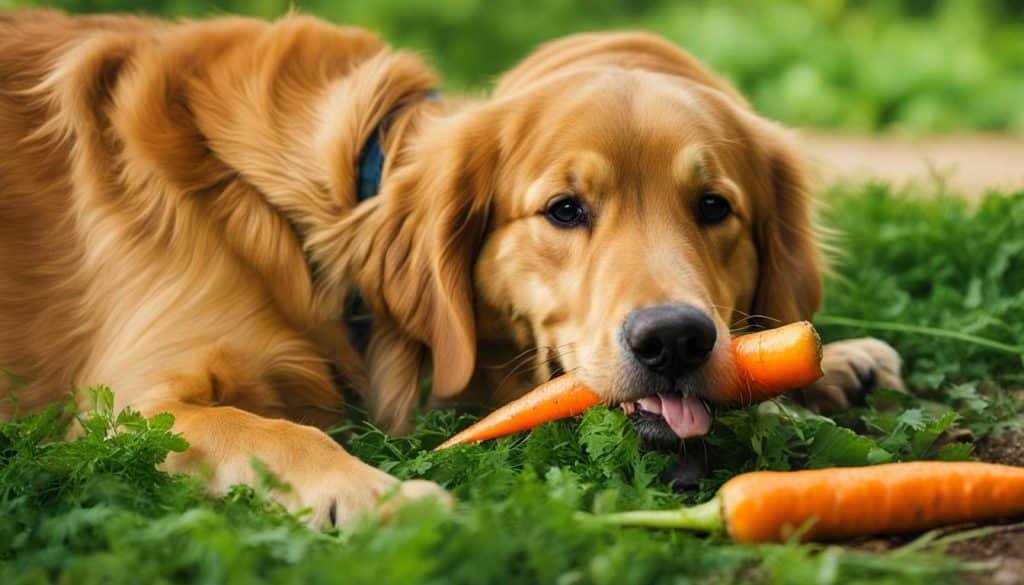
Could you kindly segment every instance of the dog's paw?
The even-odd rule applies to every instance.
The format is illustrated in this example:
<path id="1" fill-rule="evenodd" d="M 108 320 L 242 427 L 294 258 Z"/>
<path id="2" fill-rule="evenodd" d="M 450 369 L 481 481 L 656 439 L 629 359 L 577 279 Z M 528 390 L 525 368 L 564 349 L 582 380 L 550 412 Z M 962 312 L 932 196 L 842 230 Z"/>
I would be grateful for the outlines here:
<path id="1" fill-rule="evenodd" d="M 397 488 L 384 496 L 377 504 L 377 509 L 383 520 L 388 521 L 398 509 L 410 502 L 429 499 L 433 499 L 450 509 L 454 507 L 455 500 L 449 493 L 436 483 L 430 481 L 413 479 L 400 482 Z"/>
<path id="2" fill-rule="evenodd" d="M 862 404 L 869 393 L 878 388 L 885 388 L 906 391 L 901 375 L 902 360 L 896 350 L 886 343 L 875 338 L 860 338 L 831 343 L 824 346 L 822 363 L 823 375 L 817 382 L 801 390 L 798 395 L 802 403 L 821 414 L 830 415 L 846 409 L 852 404 Z"/>
<path id="3" fill-rule="evenodd" d="M 189 439 L 190 449 L 172 454 L 164 461 L 162 468 L 173 473 L 199 473 L 204 477 L 208 493 L 223 496 L 235 485 L 270 485 L 269 496 L 294 513 L 301 513 L 308 524 L 317 527 L 346 524 L 364 513 L 376 514 L 386 520 L 401 506 L 414 500 L 433 498 L 450 507 L 453 501 L 445 490 L 432 482 L 420 480 L 402 481 L 365 463 L 344 450 L 334 439 L 317 428 L 279 419 L 267 419 L 233 408 L 179 408 L 175 428 Z"/>
<path id="4" fill-rule="evenodd" d="M 433 498 L 450 508 L 453 504 L 453 499 L 444 489 L 435 483 L 424 480 L 401 481 L 350 456 L 344 465 L 336 466 L 320 475 L 291 485 L 293 494 L 282 494 L 287 507 L 295 511 L 308 509 L 307 523 L 314 527 L 341 526 L 368 512 L 377 514 L 385 521 L 389 520 L 400 507 L 412 501 Z"/>

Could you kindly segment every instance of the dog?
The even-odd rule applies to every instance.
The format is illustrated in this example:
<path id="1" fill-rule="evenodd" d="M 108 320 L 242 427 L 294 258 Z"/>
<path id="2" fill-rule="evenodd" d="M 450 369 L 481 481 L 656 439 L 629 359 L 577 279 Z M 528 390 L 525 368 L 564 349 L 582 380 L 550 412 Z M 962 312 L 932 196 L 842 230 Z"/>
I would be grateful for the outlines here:
<path id="1" fill-rule="evenodd" d="M 399 481 L 350 455 L 323 430 L 343 420 L 343 396 L 362 399 L 377 423 L 397 433 L 408 429 L 427 367 L 432 380 L 428 406 L 470 400 L 499 405 L 559 372 L 575 371 L 612 405 L 624 405 L 651 444 L 705 434 L 712 418 L 703 400 L 732 375 L 729 342 L 732 329 L 811 318 L 820 303 L 823 261 L 815 232 L 806 169 L 788 132 L 757 115 L 737 92 L 680 48 L 642 31 L 580 34 L 544 45 L 501 78 L 488 98 L 455 98 L 438 93 L 439 79 L 416 55 L 391 49 L 369 32 L 292 14 L 274 23 L 235 17 L 177 23 L 131 16 L 70 16 L 46 10 L 0 15 L 0 365 L 27 381 L 0 380 L 4 417 L 67 398 L 73 388 L 109 383 L 120 407 L 172 414 L 191 447 L 164 462 L 169 472 L 205 470 L 213 493 L 257 480 L 249 460 L 256 456 L 293 489 L 274 495 L 290 509 L 308 508 L 311 525 L 342 524 L 361 512 L 424 497 L 446 498 L 441 488 L 427 481 Z M 801 391 L 805 401 L 828 413 L 843 408 L 877 385 L 900 387 L 898 354 L 879 340 L 861 339 L 825 346 L 823 381 Z"/>

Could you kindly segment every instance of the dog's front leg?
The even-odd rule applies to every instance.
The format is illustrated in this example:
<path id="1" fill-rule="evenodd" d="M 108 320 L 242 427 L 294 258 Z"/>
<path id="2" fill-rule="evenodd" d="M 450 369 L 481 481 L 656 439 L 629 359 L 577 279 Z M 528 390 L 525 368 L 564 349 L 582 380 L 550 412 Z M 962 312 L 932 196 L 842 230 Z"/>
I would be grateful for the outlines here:
<path id="1" fill-rule="evenodd" d="M 853 404 L 862 404 L 866 396 L 878 387 L 902 391 L 906 390 L 901 373 L 902 360 L 896 350 L 886 343 L 875 338 L 858 338 L 826 344 L 823 349 L 822 369 L 824 374 L 818 381 L 808 387 L 798 391 L 796 395 L 801 402 L 821 414 L 832 415 L 848 408 Z"/>
<path id="2" fill-rule="evenodd" d="M 163 466 L 170 472 L 201 472 L 209 474 L 208 487 L 213 494 L 222 494 L 233 485 L 241 483 L 253 485 L 258 481 L 251 459 L 259 459 L 281 480 L 290 487 L 272 492 L 273 497 L 295 512 L 307 508 L 312 511 L 307 520 L 313 526 L 344 523 L 366 510 L 377 510 L 384 514 L 407 501 L 427 497 L 436 497 L 447 503 L 450 499 L 444 490 L 432 482 L 420 480 L 401 481 L 364 463 L 347 452 L 329 436 L 317 428 L 279 419 L 266 418 L 234 407 L 197 405 L 176 400 L 159 400 L 142 405 L 145 414 L 167 412 L 175 416 L 174 429 L 184 435 L 191 445 L 185 453 L 172 453 Z"/>

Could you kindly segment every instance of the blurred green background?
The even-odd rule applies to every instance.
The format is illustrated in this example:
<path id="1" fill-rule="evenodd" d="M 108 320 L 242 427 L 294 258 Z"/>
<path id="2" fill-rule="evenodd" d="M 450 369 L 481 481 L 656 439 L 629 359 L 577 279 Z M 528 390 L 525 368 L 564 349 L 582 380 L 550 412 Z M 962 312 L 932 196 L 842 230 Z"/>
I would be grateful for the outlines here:
<path id="1" fill-rule="evenodd" d="M 548 0 L 540 3 L 517 0 L 226 0 L 211 2 L 195 0 L 59 0 L 52 2 L 0 0 L 0 9 L 46 3 L 73 12 L 128 11 L 187 18 L 238 12 L 272 18 L 286 13 L 290 7 L 340 23 L 362 25 L 379 31 L 396 46 L 422 50 L 445 75 L 448 89 L 485 87 L 493 77 L 523 57 L 538 43 L 577 31 L 635 27 L 661 33 L 701 58 L 738 85 L 763 113 L 791 124 L 854 131 L 892 130 L 910 133 L 969 131 L 1007 131 L 1024 133 L 1024 0 L 688 0 Z"/>

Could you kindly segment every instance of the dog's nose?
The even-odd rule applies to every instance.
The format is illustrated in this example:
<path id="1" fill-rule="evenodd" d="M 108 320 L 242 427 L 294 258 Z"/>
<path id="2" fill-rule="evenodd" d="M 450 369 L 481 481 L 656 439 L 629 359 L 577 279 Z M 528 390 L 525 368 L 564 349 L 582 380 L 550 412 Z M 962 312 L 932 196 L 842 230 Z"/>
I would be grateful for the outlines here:
<path id="1" fill-rule="evenodd" d="M 678 303 L 669 303 L 636 310 L 628 315 L 624 325 L 624 331 L 627 344 L 638 361 L 652 371 L 674 380 L 704 364 L 708 360 L 717 338 L 717 331 L 714 323 L 705 312 L 689 305 Z"/>

